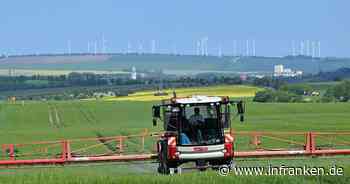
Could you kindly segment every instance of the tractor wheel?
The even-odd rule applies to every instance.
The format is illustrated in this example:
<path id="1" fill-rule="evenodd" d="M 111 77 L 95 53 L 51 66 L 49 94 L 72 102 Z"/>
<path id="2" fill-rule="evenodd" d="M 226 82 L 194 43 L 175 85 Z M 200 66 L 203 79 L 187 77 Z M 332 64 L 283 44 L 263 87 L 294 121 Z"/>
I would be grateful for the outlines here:
<path id="1" fill-rule="evenodd" d="M 161 162 L 159 163 L 158 172 L 161 174 L 166 174 L 164 175 L 170 174 L 170 169 L 167 163 L 165 162 Z"/>
<path id="2" fill-rule="evenodd" d="M 159 142 L 160 148 L 158 155 L 159 166 L 158 167 L 158 172 L 161 174 L 168 174 L 170 173 L 169 162 L 168 164 L 167 153 L 167 146 L 166 141 L 161 141 Z"/>

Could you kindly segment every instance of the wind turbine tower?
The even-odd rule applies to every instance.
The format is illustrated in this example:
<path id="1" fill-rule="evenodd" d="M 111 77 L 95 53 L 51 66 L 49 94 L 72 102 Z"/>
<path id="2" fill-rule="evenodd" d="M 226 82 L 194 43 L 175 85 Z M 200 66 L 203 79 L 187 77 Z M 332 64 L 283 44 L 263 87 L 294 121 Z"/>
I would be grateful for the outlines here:
<path id="1" fill-rule="evenodd" d="M 307 40 L 306 43 L 306 56 L 309 56 L 310 54 L 310 40 Z"/>
<path id="2" fill-rule="evenodd" d="M 311 42 L 312 46 L 311 44 L 312 52 L 312 58 L 316 57 L 316 42 L 314 41 Z"/>
<path id="3" fill-rule="evenodd" d="M 252 53 L 255 58 L 256 54 L 256 47 L 255 40 L 252 40 L 252 46 L 253 50 L 251 51 L 254 53 Z"/>
<path id="4" fill-rule="evenodd" d="M 208 56 L 209 55 L 208 52 L 208 37 L 204 37 L 201 39 L 201 43 L 202 55 L 204 56 Z"/>
<path id="5" fill-rule="evenodd" d="M 301 41 L 300 44 L 300 55 L 304 55 L 304 41 Z"/>
<path id="6" fill-rule="evenodd" d="M 248 58 L 249 54 L 249 40 L 246 40 L 246 55 Z"/>
<path id="7" fill-rule="evenodd" d="M 219 45 L 218 52 L 218 57 L 221 58 L 222 56 L 222 49 L 221 45 Z"/>
<path id="8" fill-rule="evenodd" d="M 97 41 L 94 41 L 94 55 L 97 55 Z"/>
<path id="9" fill-rule="evenodd" d="M 130 42 L 128 42 L 127 49 L 127 54 L 130 54 L 131 52 L 132 46 Z"/>
<path id="10" fill-rule="evenodd" d="M 153 40 L 151 42 L 151 53 L 154 54 L 155 54 L 156 50 L 156 42 L 157 41 Z"/>
<path id="11" fill-rule="evenodd" d="M 199 56 L 201 52 L 201 41 L 197 41 L 196 44 L 196 55 Z"/>
<path id="12" fill-rule="evenodd" d="M 106 40 L 104 35 L 102 35 L 102 53 L 104 53 L 105 54 L 107 49 L 106 48 L 106 44 L 107 40 Z"/>
<path id="13" fill-rule="evenodd" d="M 233 40 L 233 56 L 237 56 L 237 41 L 235 40 Z"/>
<path id="14" fill-rule="evenodd" d="M 67 43 L 67 48 L 68 46 L 67 50 L 68 48 L 68 54 L 71 55 L 71 40 L 68 40 Z"/>
<path id="15" fill-rule="evenodd" d="M 88 54 L 90 54 L 90 42 L 88 42 L 87 45 Z"/>
<path id="16" fill-rule="evenodd" d="M 205 56 L 205 41 L 203 37 L 201 40 L 201 45 L 200 43 L 201 49 L 201 55 L 204 56 Z"/>
<path id="17" fill-rule="evenodd" d="M 321 58 L 321 41 L 318 41 L 318 57 Z"/>

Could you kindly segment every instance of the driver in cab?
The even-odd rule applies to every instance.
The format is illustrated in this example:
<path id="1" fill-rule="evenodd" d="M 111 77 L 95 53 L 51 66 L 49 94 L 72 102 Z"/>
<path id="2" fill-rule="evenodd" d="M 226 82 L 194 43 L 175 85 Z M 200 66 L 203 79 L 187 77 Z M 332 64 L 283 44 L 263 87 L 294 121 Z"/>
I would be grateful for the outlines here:
<path id="1" fill-rule="evenodd" d="M 199 124 L 204 122 L 204 118 L 203 117 L 200 113 L 200 109 L 197 107 L 195 108 L 194 109 L 194 114 L 190 117 L 189 121 L 191 125 L 199 125 Z"/>
<path id="2" fill-rule="evenodd" d="M 204 118 L 200 113 L 200 108 L 196 107 L 195 109 L 194 107 L 194 114 L 190 116 L 189 121 L 189 123 L 192 127 L 192 136 L 190 136 L 196 139 L 191 141 L 189 137 L 184 133 L 181 133 L 181 140 L 180 138 L 181 144 L 190 144 L 194 142 L 192 141 L 199 142 L 204 139 L 202 137 L 202 132 L 198 129 L 198 125 L 199 127 L 203 122 L 204 124 Z"/>
<path id="3" fill-rule="evenodd" d="M 194 127 L 191 128 L 194 128 L 194 132 L 195 136 L 194 136 L 197 141 L 197 142 L 201 142 L 203 139 L 202 135 L 202 131 L 197 127 L 201 125 L 204 123 L 204 118 L 200 113 L 200 108 L 196 107 L 195 109 L 194 107 L 194 113 L 191 117 L 190 115 L 189 123 Z"/>

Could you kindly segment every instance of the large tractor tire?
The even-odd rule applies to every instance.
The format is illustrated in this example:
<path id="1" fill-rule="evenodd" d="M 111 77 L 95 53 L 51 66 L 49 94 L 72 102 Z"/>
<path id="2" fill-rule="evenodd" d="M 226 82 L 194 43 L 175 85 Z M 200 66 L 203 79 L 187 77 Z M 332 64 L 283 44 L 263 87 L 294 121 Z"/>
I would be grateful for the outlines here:
<path id="1" fill-rule="evenodd" d="M 167 140 L 162 140 L 158 142 L 158 163 L 159 161 L 158 169 L 158 173 L 167 175 L 169 174 L 173 174 L 169 171 L 174 170 L 176 174 L 177 170 L 177 166 L 176 162 L 168 160 L 168 149 Z"/>
<path id="2" fill-rule="evenodd" d="M 169 174 L 170 172 L 169 165 L 167 157 L 167 140 L 160 140 L 158 143 L 158 163 L 159 161 L 158 172 L 161 174 Z"/>

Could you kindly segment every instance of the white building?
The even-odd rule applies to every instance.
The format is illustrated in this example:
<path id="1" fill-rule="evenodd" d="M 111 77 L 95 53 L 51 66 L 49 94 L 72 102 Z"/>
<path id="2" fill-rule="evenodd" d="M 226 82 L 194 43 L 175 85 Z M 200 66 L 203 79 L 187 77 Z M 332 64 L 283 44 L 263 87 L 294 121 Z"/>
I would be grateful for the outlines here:
<path id="1" fill-rule="evenodd" d="M 274 68 L 274 74 L 277 75 L 281 75 L 284 71 L 284 66 L 282 65 L 275 65 Z"/>
<path id="2" fill-rule="evenodd" d="M 132 67 L 131 78 L 132 80 L 136 80 L 137 78 L 137 74 L 135 66 Z"/>
<path id="3" fill-rule="evenodd" d="M 299 70 L 295 71 L 290 68 L 284 68 L 284 66 L 282 65 L 275 65 L 274 68 L 274 76 L 277 77 L 295 77 L 300 76 L 304 73 L 303 72 Z"/>

